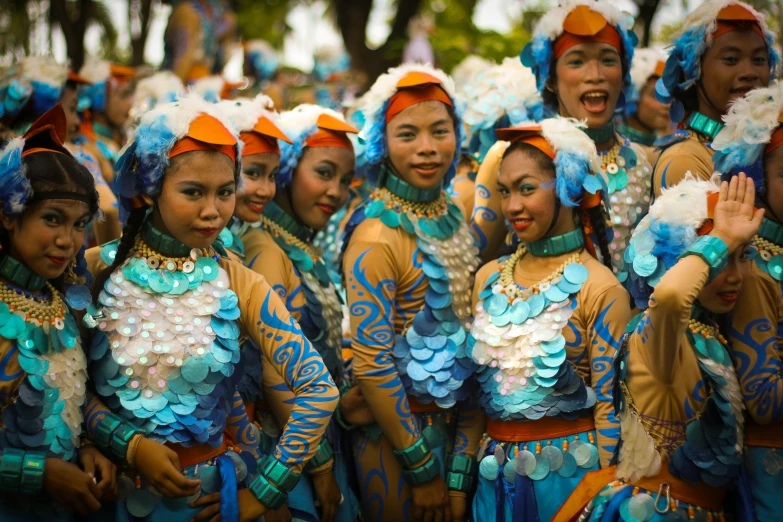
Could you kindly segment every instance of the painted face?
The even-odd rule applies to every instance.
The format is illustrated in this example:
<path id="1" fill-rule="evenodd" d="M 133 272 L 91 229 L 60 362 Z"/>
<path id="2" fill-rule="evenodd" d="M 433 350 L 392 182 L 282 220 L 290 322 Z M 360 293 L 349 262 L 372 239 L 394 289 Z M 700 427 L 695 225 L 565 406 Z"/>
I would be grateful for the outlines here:
<path id="1" fill-rule="evenodd" d="M 420 189 L 427 189 L 436 187 L 441 183 L 453 161 L 457 147 L 454 123 L 445 104 L 438 101 L 431 100 L 412 105 L 399 113 L 386 125 L 386 137 L 391 165 L 401 179 Z"/>
<path id="2" fill-rule="evenodd" d="M 548 169 L 543 167 L 544 159 L 538 159 L 528 150 L 514 150 L 506 155 L 501 164 L 497 182 L 498 190 L 501 196 L 501 208 L 505 218 L 522 242 L 529 243 L 547 237 L 563 234 L 574 229 L 573 213 L 569 208 L 561 206 L 556 224 L 552 225 L 556 212 L 557 198 L 555 186 L 555 172 L 550 160 Z"/>
<path id="3" fill-rule="evenodd" d="M 777 147 L 768 154 L 764 156 L 764 164 L 766 191 L 766 199 L 767 205 L 771 211 L 764 216 L 777 221 L 783 219 L 783 147 Z"/>
<path id="4" fill-rule="evenodd" d="M 242 193 L 237 195 L 236 204 L 234 215 L 242 221 L 252 223 L 259 221 L 262 212 L 267 203 L 275 197 L 275 180 L 279 169 L 280 155 L 270 152 L 263 152 L 242 157 L 244 188 Z"/>
<path id="5" fill-rule="evenodd" d="M 228 156 L 219 152 L 196 151 L 182 154 L 173 158 L 164 176 L 161 192 L 154 204 L 153 224 L 161 231 L 170 235 L 182 243 L 193 248 L 207 248 L 214 242 L 221 230 L 225 227 L 233 213 L 236 199 L 236 183 L 234 179 L 233 164 Z"/>
<path id="6" fill-rule="evenodd" d="M 105 111 L 106 117 L 110 124 L 116 128 L 120 128 L 127 122 L 132 104 L 134 85 L 132 81 L 127 81 L 114 84 L 107 89 L 106 106 Z"/>
<path id="7" fill-rule="evenodd" d="M 645 85 L 640 95 L 637 107 L 637 119 L 646 127 L 665 134 L 670 128 L 669 104 L 664 104 L 658 101 L 655 96 L 655 85 L 658 77 L 651 77 Z"/>
<path id="8" fill-rule="evenodd" d="M 743 96 L 752 89 L 768 85 L 770 80 L 767 46 L 763 38 L 750 30 L 735 30 L 715 38 L 712 46 L 703 54 L 701 67 L 702 73 L 701 81 L 702 89 L 698 89 L 698 111 L 718 121 L 728 110 L 730 102 Z M 705 97 L 706 92 L 709 102 Z"/>
<path id="9" fill-rule="evenodd" d="M 63 91 L 60 101 L 64 110 L 66 118 L 66 142 L 72 142 L 74 136 L 78 133 L 81 122 L 77 111 L 78 97 L 78 90 L 66 87 Z"/>
<path id="10" fill-rule="evenodd" d="M 23 263 L 37 274 L 49 280 L 54 279 L 62 275 L 70 262 L 84 243 L 85 229 L 90 219 L 89 208 L 85 202 L 70 200 L 45 200 L 32 206 L 19 217 L 2 216 L 3 225 L 10 238 L 10 256 Z"/>
<path id="11" fill-rule="evenodd" d="M 623 73 L 621 57 L 617 49 L 609 44 L 593 42 L 575 45 L 567 50 L 555 63 L 556 81 L 553 89 L 559 100 L 559 115 L 587 121 L 588 127 L 597 128 L 605 126 L 612 118 L 623 88 Z"/>
<path id="12" fill-rule="evenodd" d="M 323 230 L 331 217 L 347 203 L 350 184 L 353 179 L 355 158 L 353 151 L 345 148 L 337 147 L 306 147 L 293 175 L 291 185 L 279 192 L 275 200 L 284 208 L 290 209 L 292 205 L 294 215 L 306 226 L 315 230 Z M 286 201 L 290 199 L 291 206 Z"/>
<path id="13" fill-rule="evenodd" d="M 737 299 L 744 279 L 748 275 L 751 265 L 750 248 L 747 246 L 734 252 L 730 257 L 727 267 L 711 282 L 702 289 L 698 297 L 699 303 L 706 309 L 716 314 L 725 314 L 732 310 Z"/>

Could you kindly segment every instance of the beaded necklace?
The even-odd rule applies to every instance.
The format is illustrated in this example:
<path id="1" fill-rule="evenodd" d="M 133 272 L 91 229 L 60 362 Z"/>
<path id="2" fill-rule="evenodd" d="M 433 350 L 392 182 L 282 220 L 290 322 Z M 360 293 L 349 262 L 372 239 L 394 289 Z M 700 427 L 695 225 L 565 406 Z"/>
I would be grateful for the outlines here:
<path id="1" fill-rule="evenodd" d="M 577 252 L 573 254 L 548 276 L 536 284 L 530 287 L 524 288 L 519 285 L 514 281 L 513 276 L 514 269 L 521 258 L 528 253 L 525 245 L 520 245 L 517 249 L 500 268 L 501 275 L 499 280 L 504 289 L 500 292 L 505 294 L 510 304 L 517 299 L 527 300 L 531 295 L 545 293 L 551 289 L 552 285 L 556 285 L 561 282 L 561 277 L 564 273 L 566 267 L 575 263 L 582 264 L 580 257 L 581 253 Z"/>
<path id="2" fill-rule="evenodd" d="M 19 289 L 9 285 L 0 288 L 0 301 L 7 305 L 9 311 L 18 315 L 23 316 L 24 320 L 37 326 L 47 324 L 61 331 L 64 327 L 64 318 L 67 312 L 67 308 L 61 295 L 50 283 L 46 282 L 45 287 L 47 291 L 46 295 L 25 297 Z"/>
<path id="3" fill-rule="evenodd" d="M 686 124 L 686 127 L 695 131 L 696 132 L 705 136 L 711 140 L 715 138 L 719 132 L 723 129 L 724 125 L 722 123 L 712 119 L 701 113 L 694 111 L 689 117 Z"/>
<path id="4" fill-rule="evenodd" d="M 433 218 L 444 214 L 447 210 L 447 201 L 443 192 L 435 201 L 414 202 L 406 200 L 390 191 L 386 187 L 380 187 L 370 194 L 370 201 L 382 201 L 385 208 L 399 212 L 411 213 L 420 218 Z"/>
<path id="5" fill-rule="evenodd" d="M 193 272 L 196 266 L 196 262 L 203 257 L 209 257 L 209 250 L 196 248 L 192 249 L 190 255 L 186 257 L 166 257 L 161 254 L 148 245 L 144 240 L 140 234 L 135 240 L 134 247 L 135 254 L 137 258 L 144 258 L 150 269 L 156 269 L 160 268 L 172 272 L 179 271 L 187 274 Z"/>
<path id="6" fill-rule="evenodd" d="M 313 246 L 301 240 L 293 234 L 288 231 L 270 218 L 262 214 L 259 223 L 259 227 L 269 232 L 275 239 L 294 246 L 305 252 L 314 262 L 320 259 L 320 254 Z"/>
<path id="7" fill-rule="evenodd" d="M 618 131 L 621 135 L 627 138 L 631 141 L 645 146 L 652 147 L 654 144 L 657 137 L 657 132 L 645 132 L 637 130 L 623 121 L 619 126 Z"/>

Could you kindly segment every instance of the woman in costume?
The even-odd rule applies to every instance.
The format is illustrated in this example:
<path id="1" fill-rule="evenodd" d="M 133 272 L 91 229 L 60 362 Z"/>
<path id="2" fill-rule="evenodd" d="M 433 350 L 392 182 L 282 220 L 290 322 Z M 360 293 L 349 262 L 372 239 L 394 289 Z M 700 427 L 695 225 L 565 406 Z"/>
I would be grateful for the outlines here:
<path id="1" fill-rule="evenodd" d="M 748 5 L 734 0 L 720 0 L 702 3 L 685 20 L 682 31 L 677 34 L 663 73 L 656 86 L 656 95 L 661 102 L 670 104 L 671 121 L 679 125 L 677 132 L 658 143 L 663 150 L 655 166 L 653 180 L 654 197 L 660 196 L 662 188 L 674 186 L 689 172 L 701 180 L 709 180 L 714 172 L 711 143 L 722 127 L 721 118 L 726 114 L 731 101 L 741 97 L 752 89 L 767 86 L 776 75 L 779 56 L 774 47 L 774 35 L 767 27 L 763 15 Z"/>
<path id="2" fill-rule="evenodd" d="M 220 106 L 236 125 L 243 143 L 243 172 L 245 191 L 239 195 L 234 217 L 232 243 L 241 243 L 246 266 L 259 273 L 284 301 L 290 313 L 302 326 L 303 332 L 319 352 L 338 388 L 350 383 L 344 382 L 341 355 L 342 327 L 342 305 L 323 261 L 311 242 L 315 232 L 324 228 L 332 215 L 345 204 L 353 176 L 354 160 L 352 145 L 346 134 L 359 131 L 348 124 L 336 113 L 314 106 L 301 106 L 277 119 L 269 98 L 260 95 L 254 101 L 222 102 Z M 322 440 L 316 455 L 307 465 L 305 478 L 289 496 L 288 507 L 296 520 L 352 522 L 358 516 L 358 501 L 348 485 L 346 464 L 338 432 L 339 426 L 334 422 Z M 253 371 L 247 375 L 259 380 L 244 380 L 241 392 L 262 427 L 262 453 L 276 441 L 276 436 L 290 417 L 292 393 L 275 371 L 263 372 L 263 384 L 259 372 Z M 261 364 L 255 346 L 246 346 L 242 351 L 249 363 Z M 277 139 L 284 142 L 281 154 Z"/>
<path id="3" fill-rule="evenodd" d="M 658 137 L 669 134 L 671 124 L 668 112 L 668 105 L 658 101 L 655 94 L 656 81 L 662 76 L 667 56 L 666 52 L 655 48 L 644 48 L 635 50 L 631 73 L 634 88 L 631 92 L 631 98 L 627 100 L 623 113 L 623 118 L 618 125 L 618 131 L 633 142 L 647 148 L 649 159 L 653 165 L 658 157 L 653 146 Z"/>
<path id="4" fill-rule="evenodd" d="M 23 137 L 14 139 L 0 151 L 0 190 L 2 230 L 0 234 L 0 277 L 2 284 L 0 295 L 0 405 L 3 409 L 0 427 L 0 519 L 11 522 L 30 521 L 70 521 L 98 510 L 103 499 L 116 492 L 115 466 L 83 437 L 83 411 L 87 397 L 87 364 L 73 310 L 85 308 L 89 301 L 82 247 L 86 226 L 98 209 L 98 198 L 92 176 L 64 148 L 66 118 L 61 106 L 57 105 L 34 123 Z"/>
<path id="5" fill-rule="evenodd" d="M 90 59 L 79 70 L 79 75 L 91 84 L 80 92 L 79 109 L 83 114 L 81 136 L 77 143 L 83 140 L 95 147 L 99 154 L 99 160 L 104 179 L 111 187 L 114 180 L 114 169 L 120 150 L 126 142 L 126 129 L 133 100 L 133 96 L 135 69 L 118 65 L 104 60 Z"/>
<path id="6" fill-rule="evenodd" d="M 529 69 L 523 66 L 517 57 L 508 57 L 499 65 L 493 65 L 482 71 L 466 85 L 462 86 L 462 96 L 466 106 L 463 117 L 466 129 L 467 152 L 477 163 L 476 167 L 482 163 L 490 147 L 496 143 L 495 129 L 519 124 L 524 121 L 539 121 L 543 116 L 543 105 L 536 87 L 535 78 Z M 457 175 L 450 186 L 450 193 L 463 205 L 466 215 L 473 215 L 476 174 L 477 168 L 461 172 L 458 165 Z M 476 229 L 482 242 L 480 230 Z"/>
<path id="7" fill-rule="evenodd" d="M 780 436 L 783 425 L 783 366 L 779 349 L 778 329 L 783 319 L 783 265 L 781 255 L 783 251 L 783 194 L 780 180 L 783 167 L 783 127 L 780 121 L 783 114 L 783 84 L 775 82 L 768 88 L 758 89 L 735 101 L 724 118 L 726 125 L 713 141 L 716 170 L 728 174 L 740 172 L 752 173 L 757 189 L 757 205 L 766 209 L 765 218 L 753 242 L 758 251 L 753 268 L 745 280 L 732 315 L 730 337 L 735 365 L 746 410 L 745 437 L 745 461 L 755 508 L 755 519 L 764 522 L 776 521 L 783 512 L 783 500 L 779 493 L 783 484 L 783 442 Z"/>
<path id="8" fill-rule="evenodd" d="M 475 367 L 465 353 L 473 274 L 478 264 L 477 251 L 461 210 L 443 190 L 454 176 L 462 129 L 453 99 L 454 84 L 443 72 L 424 65 L 405 65 L 380 76 L 364 99 L 366 122 L 363 130 L 369 181 L 376 186 L 365 206 L 355 212 L 347 225 L 343 265 L 351 327 L 354 372 L 363 396 L 378 424 L 356 434 L 354 449 L 364 516 L 371 520 L 451 519 L 462 520 L 467 510 L 469 448 L 475 448 L 483 428 L 479 409 L 470 402 L 470 377 Z M 445 469 L 460 480 L 448 480 L 452 491 L 447 491 Z"/>
<path id="9" fill-rule="evenodd" d="M 591 232 L 594 215 L 586 211 L 601 204 L 594 177 L 601 164 L 593 143 L 573 119 L 544 119 L 538 126 L 530 123 L 497 131 L 498 138 L 511 142 L 502 159 L 496 186 L 501 196 L 503 215 L 512 226 L 520 243 L 515 253 L 487 264 L 478 271 L 473 293 L 474 317 L 468 351 L 479 368 L 476 377 L 480 385 L 480 403 L 487 417 L 487 431 L 478 454 L 480 478 L 473 506 L 475 520 L 550 520 L 587 473 L 608 464 L 616 444 L 617 423 L 612 411 L 611 384 L 611 360 L 630 316 L 628 295 L 610 269 L 597 261 Z"/>
<path id="10" fill-rule="evenodd" d="M 223 255 L 213 244 L 233 213 L 236 187 L 240 173 L 237 138 L 218 115 L 217 107 L 193 95 L 173 103 L 160 105 L 143 116 L 131 144 L 118 162 L 118 184 L 125 223 L 122 239 L 87 253 L 94 278 L 94 300 L 87 319 L 94 332 L 89 375 L 111 412 L 96 411 L 91 420 L 111 451 L 131 468 L 155 459 L 162 471 L 139 473 L 141 480 L 123 492 L 116 510 L 119 521 L 132 516 L 150 521 L 211 520 L 252 520 L 283 505 L 305 462 L 313 456 L 337 402 L 337 391 L 320 358 L 265 279 Z M 291 416 L 273 453 L 257 463 L 258 437 L 248 418 L 237 387 L 241 375 L 239 338 L 249 338 L 261 351 L 265 366 L 281 375 L 295 395 Z"/>
<path id="11" fill-rule="evenodd" d="M 584 131 L 594 143 L 601 158 L 602 168 L 597 177 L 610 204 L 609 213 L 614 234 L 610 239 L 610 251 L 600 253 L 605 264 L 611 263 L 617 273 L 622 266 L 622 257 L 633 227 L 646 212 L 649 202 L 649 186 L 651 167 L 643 148 L 616 132 L 614 125 L 614 112 L 629 99 L 633 86 L 630 75 L 636 37 L 628 23 L 628 17 L 607 0 L 566 0 L 543 16 L 534 30 L 533 39 L 524 49 L 521 55 L 522 63 L 531 68 L 535 74 L 538 88 L 542 95 L 546 113 L 587 121 L 587 127 Z M 481 254 L 486 261 L 496 258 L 506 232 L 503 221 L 496 217 L 500 212 L 500 197 L 492 194 L 480 204 L 491 210 L 474 214 L 475 225 L 486 235 L 486 245 Z M 486 188 L 493 187 L 506 143 L 500 141 L 487 155 L 478 175 L 476 205 L 481 197 L 479 184 Z M 593 222 L 594 227 L 603 229 L 603 223 Z"/>
<path id="12" fill-rule="evenodd" d="M 723 503 L 726 490 L 738 477 L 742 461 L 743 425 L 742 397 L 721 321 L 733 310 L 739 290 L 752 265 L 750 242 L 762 221 L 763 210 L 754 211 L 753 182 L 742 174 L 728 183 L 699 180 L 689 175 L 676 186 L 665 190 L 636 229 L 626 255 L 630 272 L 630 290 L 639 308 L 646 308 L 628 326 L 614 362 L 614 401 L 621 428 L 615 468 L 595 472 L 595 487 L 579 489 L 579 499 L 592 498 L 579 519 L 604 522 L 615 521 L 724 520 Z M 582 507 L 576 502 L 564 506 L 557 515 L 561 520 L 573 520 Z"/>

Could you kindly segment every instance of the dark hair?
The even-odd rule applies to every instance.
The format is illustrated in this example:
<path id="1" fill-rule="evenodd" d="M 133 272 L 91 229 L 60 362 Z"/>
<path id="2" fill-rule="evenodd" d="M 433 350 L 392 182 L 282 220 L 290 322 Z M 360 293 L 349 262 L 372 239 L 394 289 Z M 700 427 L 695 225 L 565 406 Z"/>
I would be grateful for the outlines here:
<path id="1" fill-rule="evenodd" d="M 556 171 L 553 160 L 545 153 L 536 147 L 527 143 L 517 141 L 512 143 L 504 152 L 501 162 L 505 160 L 512 152 L 520 151 L 535 162 L 540 169 L 548 171 L 551 175 L 552 179 L 556 177 Z"/>

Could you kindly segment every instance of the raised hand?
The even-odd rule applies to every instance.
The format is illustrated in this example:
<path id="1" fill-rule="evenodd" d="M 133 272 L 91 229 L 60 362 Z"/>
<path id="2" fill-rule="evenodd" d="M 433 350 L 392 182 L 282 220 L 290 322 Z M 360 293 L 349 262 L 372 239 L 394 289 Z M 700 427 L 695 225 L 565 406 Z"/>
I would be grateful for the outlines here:
<path id="1" fill-rule="evenodd" d="M 714 225 L 710 235 L 717 237 L 724 241 L 731 253 L 747 244 L 757 232 L 762 223 L 764 213 L 764 209 L 754 210 L 755 194 L 755 188 L 752 179 L 747 177 L 743 172 L 728 182 L 724 181 L 721 185 L 719 197 L 714 213 Z"/>

